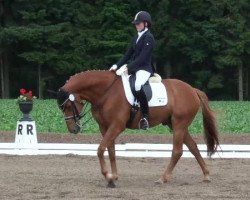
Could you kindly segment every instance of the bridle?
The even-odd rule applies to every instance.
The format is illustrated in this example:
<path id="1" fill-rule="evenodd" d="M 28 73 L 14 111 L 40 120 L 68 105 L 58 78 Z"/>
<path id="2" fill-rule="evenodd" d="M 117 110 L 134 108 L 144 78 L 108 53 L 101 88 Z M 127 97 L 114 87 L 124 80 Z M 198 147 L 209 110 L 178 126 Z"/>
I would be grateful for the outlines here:
<path id="1" fill-rule="evenodd" d="M 92 108 L 87 109 L 89 102 L 85 101 L 86 102 L 80 102 L 76 100 L 74 95 L 66 91 L 62 88 L 60 88 L 58 92 L 58 104 L 60 108 L 63 112 L 63 114 L 65 110 L 65 106 L 69 101 L 71 105 L 71 110 L 73 114 L 74 115 L 68 116 L 64 116 L 65 121 L 72 120 L 74 120 L 75 125 L 80 129 L 82 127 L 88 123 L 92 118 L 92 116 L 89 117 L 86 121 L 82 123 L 82 126 L 80 123 L 80 119 L 84 117 L 88 114 L 91 109 Z M 116 76 L 116 77 L 109 86 L 104 92 L 106 94 L 118 79 L 118 76 Z M 76 105 L 76 103 L 83 105 L 83 110 L 80 114 L 78 111 Z M 60 102 L 61 98 L 65 99 L 64 100 L 61 104 Z"/>
<path id="2" fill-rule="evenodd" d="M 80 121 L 80 120 L 88 114 L 91 108 L 87 109 L 87 108 L 89 104 L 87 101 L 83 102 L 80 102 L 76 100 L 73 94 L 68 94 L 68 98 L 61 104 L 59 106 L 60 108 L 63 112 L 63 114 L 65 110 L 65 106 L 69 101 L 71 105 L 70 107 L 73 114 L 74 115 L 68 116 L 64 116 L 65 121 L 71 120 L 73 119 L 76 126 L 78 126 L 80 128 L 84 126 L 87 122 L 91 120 L 92 117 L 91 117 L 85 121 L 81 126 Z M 83 105 L 83 110 L 80 114 L 78 111 L 76 105 L 76 103 Z M 69 93 L 60 88 L 59 93 L 60 91 L 66 93 Z"/>

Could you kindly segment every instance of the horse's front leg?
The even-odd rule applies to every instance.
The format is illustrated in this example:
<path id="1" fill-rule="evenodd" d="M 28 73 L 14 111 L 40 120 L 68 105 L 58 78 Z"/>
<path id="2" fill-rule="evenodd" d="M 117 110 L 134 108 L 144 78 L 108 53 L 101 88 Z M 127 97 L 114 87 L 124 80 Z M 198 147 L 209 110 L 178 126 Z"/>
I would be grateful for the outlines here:
<path id="1" fill-rule="evenodd" d="M 109 156 L 111 167 L 113 177 L 116 181 L 118 178 L 118 176 L 116 162 L 115 147 L 115 141 L 112 141 L 110 145 L 107 147 L 108 149 Z"/>
<path id="2" fill-rule="evenodd" d="M 114 182 L 117 178 L 117 172 L 115 158 L 115 148 L 111 148 L 114 147 L 114 143 L 115 139 L 125 128 L 124 129 L 120 129 L 110 128 L 106 133 L 103 138 L 101 143 L 98 148 L 98 152 L 97 153 L 99 158 L 101 169 L 101 171 L 105 178 L 108 183 L 108 187 L 115 187 L 115 183 Z M 111 160 L 111 164 L 112 170 L 115 174 L 108 173 L 108 171 L 105 160 L 104 156 L 104 152 L 108 146 L 109 152 L 111 152 L 110 157 L 112 158 Z"/>

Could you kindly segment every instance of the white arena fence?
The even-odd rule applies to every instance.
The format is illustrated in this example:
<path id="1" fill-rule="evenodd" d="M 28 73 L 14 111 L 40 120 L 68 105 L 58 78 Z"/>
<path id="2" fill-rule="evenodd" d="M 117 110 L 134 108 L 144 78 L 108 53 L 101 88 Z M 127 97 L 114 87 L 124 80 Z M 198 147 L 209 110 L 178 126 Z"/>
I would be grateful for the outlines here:
<path id="1" fill-rule="evenodd" d="M 71 154 L 89 156 L 96 156 L 99 144 L 76 144 L 54 143 L 38 143 L 37 138 L 36 128 L 35 121 L 25 121 L 21 120 L 17 121 L 15 143 L 0 143 L 0 154 L 23 155 L 48 155 L 52 154 L 57 155 L 64 155 Z M 132 143 L 128 143 L 126 144 L 116 144 L 116 155 L 123 157 L 171 157 L 172 149 L 172 144 L 154 144 Z M 250 158 L 250 145 L 236 145 L 224 144 L 219 147 L 217 152 L 211 158 Z M 198 147 L 203 157 L 207 157 L 207 147 L 203 144 L 199 144 Z M 190 152 L 184 144 L 183 151 L 183 157 L 191 158 L 194 157 Z M 108 154 L 106 150 L 105 155 Z"/>
<path id="2" fill-rule="evenodd" d="M 69 154 L 89 156 L 97 156 L 97 149 L 100 144 L 77 144 L 55 143 L 35 143 L 31 144 L 19 143 L 0 143 L 0 154 L 21 155 L 65 155 Z M 116 144 L 116 155 L 122 157 L 171 157 L 172 144 L 155 144 L 133 143 L 128 143 L 124 144 Z M 211 158 L 250 158 L 250 145 L 242 145 L 222 144 L 216 153 Z M 207 148 L 205 144 L 199 144 L 198 147 L 203 157 L 207 157 Z M 184 144 L 183 149 L 183 157 L 190 158 L 194 157 L 190 152 Z M 107 155 L 107 150 L 104 154 Z"/>

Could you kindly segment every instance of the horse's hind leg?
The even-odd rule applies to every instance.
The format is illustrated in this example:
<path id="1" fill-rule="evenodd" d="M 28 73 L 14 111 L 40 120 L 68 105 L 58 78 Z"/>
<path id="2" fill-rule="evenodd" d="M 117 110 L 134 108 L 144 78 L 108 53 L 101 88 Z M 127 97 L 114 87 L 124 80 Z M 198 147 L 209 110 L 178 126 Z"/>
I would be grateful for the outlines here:
<path id="1" fill-rule="evenodd" d="M 154 183 L 161 183 L 159 184 L 165 183 L 169 181 L 173 170 L 178 161 L 182 155 L 183 151 L 183 144 L 184 136 L 186 132 L 187 131 L 183 128 L 174 128 L 173 143 L 173 147 L 171 159 L 169 164 L 166 169 L 164 173 L 159 180 L 158 180 Z"/>
<path id="2" fill-rule="evenodd" d="M 192 138 L 188 132 L 187 132 L 186 136 L 185 134 L 184 142 L 192 154 L 194 155 L 202 170 L 204 175 L 204 177 L 203 181 L 208 182 L 210 182 L 209 171 L 205 162 L 201 155 L 197 146 L 195 142 Z"/>

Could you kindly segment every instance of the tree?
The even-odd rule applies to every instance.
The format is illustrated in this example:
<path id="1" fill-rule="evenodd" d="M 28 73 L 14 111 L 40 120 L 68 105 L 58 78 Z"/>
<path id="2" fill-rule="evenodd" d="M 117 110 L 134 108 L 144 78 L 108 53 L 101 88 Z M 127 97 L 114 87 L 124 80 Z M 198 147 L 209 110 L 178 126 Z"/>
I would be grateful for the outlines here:
<path id="1" fill-rule="evenodd" d="M 22 0 L 0 1 L 0 49 L 1 93 L 2 97 L 15 96 L 20 87 L 30 88 L 41 97 L 49 97 L 48 89 L 55 90 L 61 86 L 70 75 L 81 71 L 95 69 L 107 69 L 123 55 L 133 35 L 136 34 L 135 29 L 131 22 L 138 11 L 145 10 L 151 13 L 153 22 L 152 28 L 156 41 L 156 47 L 154 53 L 154 60 L 158 71 L 164 78 L 169 77 L 181 79 L 207 92 L 212 99 L 243 99 L 249 98 L 249 62 L 250 44 L 249 22 L 250 4 L 248 0 L 224 0 L 220 1 L 212 0 L 162 0 L 158 1 L 150 0 L 127 0 L 123 1 L 115 0 L 40 0 L 34 1 Z M 10 72 L 11 76 L 7 77 Z"/>
<path id="2" fill-rule="evenodd" d="M 0 39 L 0 71 L 1 77 L 0 75 L 1 85 L 1 97 L 4 98 L 9 98 L 9 60 L 8 58 L 9 56 L 7 48 L 5 48 Z M 0 31 L 1 33 L 7 23 L 12 22 L 12 18 L 10 10 L 10 2 L 2 0 L 0 0 Z"/>
<path id="3" fill-rule="evenodd" d="M 65 77 L 77 71 L 88 69 L 91 64 L 95 59 L 90 59 L 90 54 L 95 55 L 93 49 L 96 48 L 97 34 L 98 34 L 94 20 L 91 21 L 92 15 L 98 12 L 98 6 L 96 9 L 96 3 L 91 1 L 86 3 L 79 1 L 65 0 L 67 1 L 57 0 L 51 0 L 31 2 L 26 0 L 17 0 L 12 2 L 11 7 L 15 24 L 10 24 L 1 31 L 0 38 L 2 43 L 8 51 L 8 53 L 14 55 L 13 59 L 19 66 L 21 70 L 25 64 L 29 69 L 29 71 L 37 70 L 37 76 L 40 81 L 38 88 L 40 96 L 41 97 L 42 92 L 40 91 L 45 83 L 45 80 L 55 78 L 55 75 L 63 77 L 65 81 Z M 48 74 L 47 76 L 41 75 L 42 74 Z M 58 84 L 55 85 L 59 88 Z"/>
<path id="4" fill-rule="evenodd" d="M 246 1 L 227 1 L 229 0 L 217 1 L 189 0 L 185 1 L 181 0 L 172 1 L 162 0 L 158 5 L 159 12 L 156 15 L 158 31 L 157 29 L 160 46 L 158 46 L 158 54 L 165 58 L 158 62 L 164 65 L 169 63 L 173 66 L 172 75 L 187 81 L 209 93 L 209 91 L 213 91 L 213 95 L 217 90 L 217 95 L 223 91 L 227 92 L 232 94 L 232 87 L 238 87 L 231 80 L 227 80 L 227 71 L 232 71 L 237 67 L 243 66 L 244 61 L 244 57 L 249 57 L 248 47 L 249 42 L 249 38 L 246 33 L 250 29 L 246 22 L 246 17 L 242 15 L 242 8 L 246 9 L 246 4 L 249 5 Z M 230 85 L 227 91 L 225 90 L 226 85 Z M 165 7 L 165 13 L 160 9 Z M 161 55 L 165 52 L 164 56 Z"/>
<path id="5" fill-rule="evenodd" d="M 123 55 L 123 54 L 130 43 L 130 41 L 135 33 L 135 29 L 131 22 L 136 11 L 135 12 L 137 6 L 136 1 L 128 0 L 122 3 L 118 0 L 109 0 L 104 2 L 102 10 L 100 14 L 101 22 L 101 26 L 100 30 L 101 32 L 99 42 L 99 49 L 102 53 L 102 62 L 110 66 L 119 60 Z"/>

